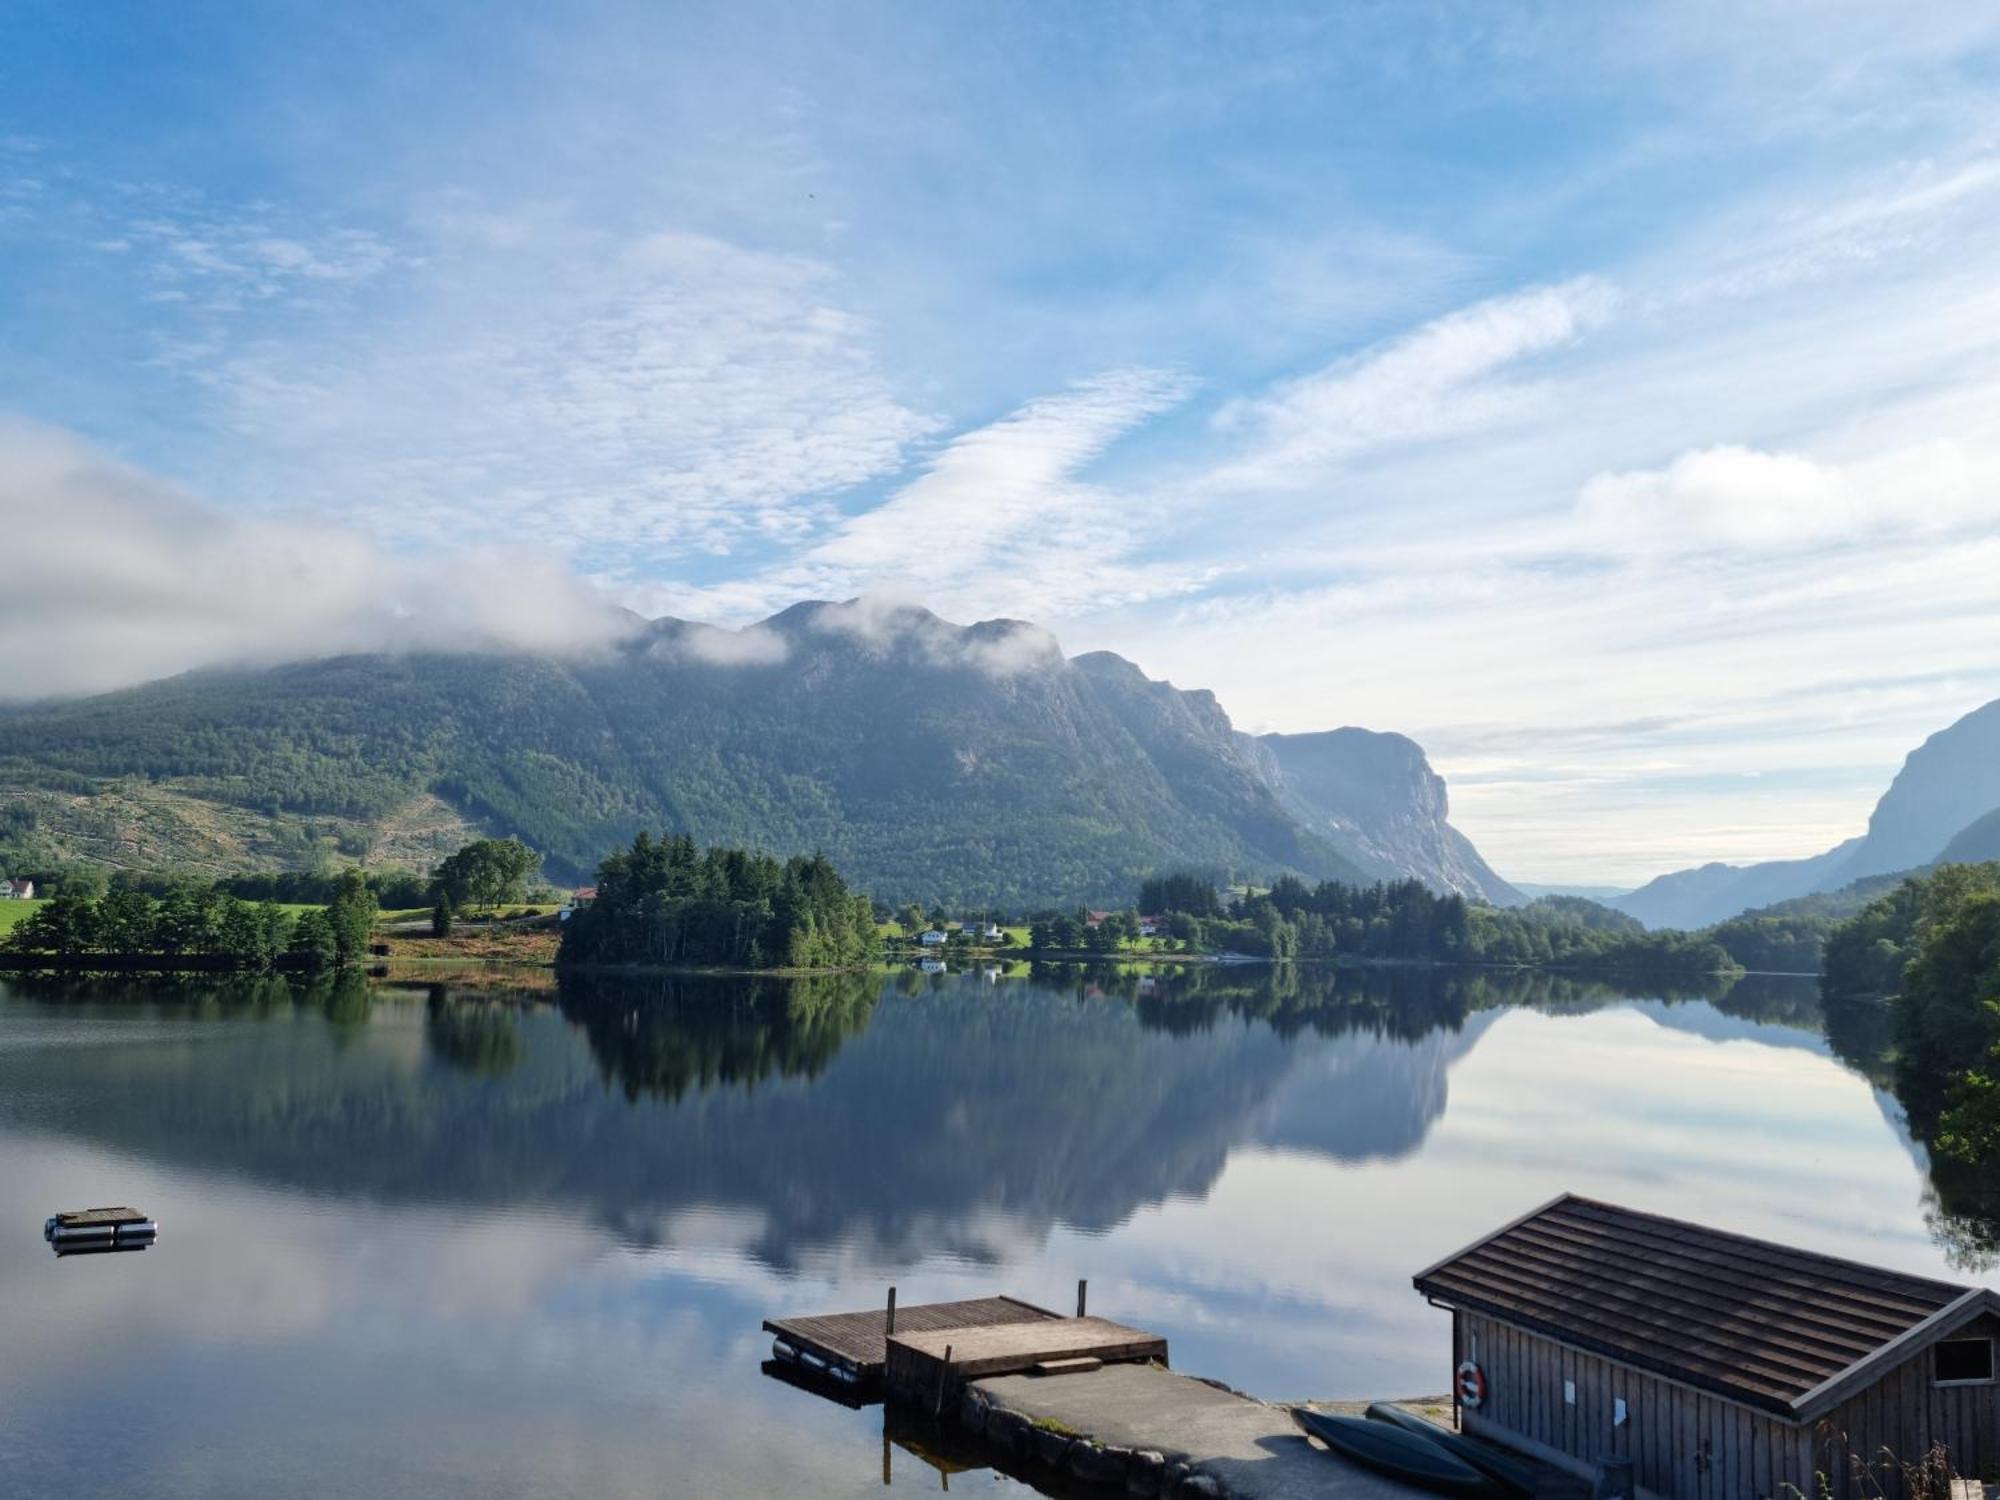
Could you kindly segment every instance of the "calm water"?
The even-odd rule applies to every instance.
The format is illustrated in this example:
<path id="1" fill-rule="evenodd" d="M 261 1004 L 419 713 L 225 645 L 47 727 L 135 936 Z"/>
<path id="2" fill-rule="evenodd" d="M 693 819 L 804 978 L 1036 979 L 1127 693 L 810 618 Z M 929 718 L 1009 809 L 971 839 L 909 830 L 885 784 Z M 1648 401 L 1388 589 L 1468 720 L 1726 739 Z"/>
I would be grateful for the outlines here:
<path id="1" fill-rule="evenodd" d="M 0 987 L 0 1478 L 10 1494 L 93 1488 L 162 1495 L 589 1496 L 873 1494 L 885 1481 L 881 1409 L 851 1412 L 763 1376 L 765 1315 L 876 1305 L 892 1280 L 905 1302 L 1006 1291 L 1060 1305 L 1089 1276 L 1094 1310 L 1165 1332 L 1179 1365 L 1272 1397 L 1419 1394 L 1448 1384 L 1448 1322 L 1409 1289 L 1412 1271 L 1565 1187 L 1922 1272 L 1948 1269 L 1926 1226 L 1926 1173 L 1892 1102 L 1830 1055 L 1807 982 L 1749 981 L 1721 998 L 1672 1000 L 1557 982 L 1228 970 L 1147 982 L 1062 974 L 603 986 L 520 1003 L 432 988 Z M 54 1259 L 39 1237 L 49 1211 L 128 1201 L 162 1220 L 162 1243 L 144 1254 Z M 890 1444 L 893 1486 L 935 1491 L 939 1474 Z M 1027 1491 L 984 1470 L 953 1476 L 954 1492 Z"/>

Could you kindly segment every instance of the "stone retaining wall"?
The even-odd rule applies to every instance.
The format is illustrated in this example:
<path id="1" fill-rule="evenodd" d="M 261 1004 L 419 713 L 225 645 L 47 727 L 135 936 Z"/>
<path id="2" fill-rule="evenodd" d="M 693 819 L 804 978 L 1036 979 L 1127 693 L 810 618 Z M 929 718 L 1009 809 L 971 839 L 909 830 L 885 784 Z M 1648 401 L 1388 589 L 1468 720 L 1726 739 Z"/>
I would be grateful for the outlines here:
<path id="1" fill-rule="evenodd" d="M 969 1433 L 979 1435 L 1007 1457 L 1131 1495 L 1172 1500 L 1226 1500 L 1230 1493 L 1213 1475 L 1194 1472 L 1186 1462 L 1170 1460 L 1157 1450 L 1119 1448 L 1031 1421 L 1027 1416 L 994 1403 L 987 1393 L 974 1386 L 965 1388 L 958 1410 L 959 1424 Z"/>

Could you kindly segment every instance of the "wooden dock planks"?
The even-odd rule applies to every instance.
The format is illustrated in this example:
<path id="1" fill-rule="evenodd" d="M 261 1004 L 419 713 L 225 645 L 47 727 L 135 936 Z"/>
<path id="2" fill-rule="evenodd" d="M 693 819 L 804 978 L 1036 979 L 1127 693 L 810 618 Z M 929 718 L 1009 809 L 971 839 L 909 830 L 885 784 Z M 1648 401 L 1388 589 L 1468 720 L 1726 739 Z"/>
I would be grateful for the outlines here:
<path id="1" fill-rule="evenodd" d="M 887 1308 L 876 1308 L 863 1312 L 767 1319 L 762 1327 L 797 1350 L 847 1372 L 856 1381 L 872 1381 L 882 1377 L 887 1357 Z M 976 1327 L 1058 1321 L 1059 1314 L 1012 1297 L 998 1296 L 959 1301 L 905 1306 L 896 1310 L 896 1334 L 922 1334 Z"/>
<path id="2" fill-rule="evenodd" d="M 1100 1318 L 1084 1317 L 927 1331 L 905 1330 L 899 1317 L 897 1333 L 888 1338 L 884 1378 L 890 1389 L 951 1397 L 965 1381 L 1021 1372 L 1062 1361 L 1095 1361 L 1101 1364 L 1168 1360 L 1168 1342 L 1158 1335 Z"/>

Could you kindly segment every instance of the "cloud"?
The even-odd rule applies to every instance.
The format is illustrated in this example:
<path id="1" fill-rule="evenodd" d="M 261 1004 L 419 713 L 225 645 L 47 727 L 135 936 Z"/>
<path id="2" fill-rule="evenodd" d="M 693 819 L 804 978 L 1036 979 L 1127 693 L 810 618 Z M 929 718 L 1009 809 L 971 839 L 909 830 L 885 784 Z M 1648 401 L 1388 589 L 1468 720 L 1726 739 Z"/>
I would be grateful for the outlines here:
<path id="1" fill-rule="evenodd" d="M 1703 274 L 1677 293 L 1677 299 L 1693 305 L 1715 297 L 1748 297 L 1811 282 L 1949 243 L 1952 231 L 1978 233 L 1977 225 L 1961 222 L 1991 208 L 1994 191 L 2000 187 L 2000 159 L 1985 154 L 1943 165 L 1926 161 L 1829 203 L 1816 199 L 1777 216 L 1766 203 L 1733 216 L 1730 222 L 1710 228 L 1699 244 L 1678 246 L 1681 255 L 1705 267 Z"/>
<path id="2" fill-rule="evenodd" d="M 1122 438 L 1188 399 L 1195 383 L 1172 370 L 1126 369 L 1103 373 L 1023 405 L 1003 418 L 954 437 L 920 474 L 871 509 L 827 522 L 818 538 L 754 576 L 702 586 L 651 587 L 617 574 L 654 608 L 737 619 L 770 613 L 802 598 L 863 594 L 873 607 L 907 603 L 916 577 L 930 598 L 950 598 L 961 614 L 1041 615 L 1182 593 L 1215 573 L 1211 564 L 1135 562 L 1166 530 L 1161 510 L 1152 499 L 1091 483 L 1082 476 Z"/>
<path id="3" fill-rule="evenodd" d="M 859 572 L 906 565 L 914 549 L 936 552 L 947 568 L 961 573 L 982 564 L 989 553 L 1009 543 L 1034 540 L 1034 530 L 1092 498 L 1075 481 L 1080 471 L 1132 428 L 1185 400 L 1193 385 L 1184 375 L 1168 370 L 1136 369 L 1110 372 L 1075 384 L 1062 394 L 1032 401 L 1002 420 L 954 438 L 931 463 L 927 471 L 885 503 L 844 523 L 835 534 L 806 553 L 807 562 Z"/>
<path id="4" fill-rule="evenodd" d="M 0 632 L 33 648 L 0 654 L 0 699 L 102 691 L 209 665 L 266 663 L 360 651 L 513 649 L 559 655 L 601 649 L 629 628 L 629 618 L 576 576 L 559 556 L 522 548 L 476 547 L 417 557 L 389 555 L 354 531 L 315 522 L 244 518 L 223 513 L 90 450 L 72 436 L 40 428 L 0 426 L 0 535 L 7 537 L 7 574 L 0 588 Z"/>
<path id="5" fill-rule="evenodd" d="M 2000 456 L 1943 440 L 1849 463 L 1826 463 L 1804 455 L 1728 445 L 1687 452 L 1661 468 L 1598 474 L 1584 484 L 1575 507 L 1584 544 L 1615 553 L 1675 552 L 1713 548 L 1792 549 L 1885 534 L 1930 535 L 2000 520 Z"/>
<path id="6" fill-rule="evenodd" d="M 191 193 L 154 188 L 141 190 L 135 212 L 106 219 L 100 211 L 85 219 L 96 226 L 86 243 L 99 253 L 135 255 L 155 298 L 195 302 L 203 313 L 229 315 L 258 303 L 295 300 L 413 267 L 415 258 L 373 230 L 284 215 L 270 205 L 234 212 Z"/>
<path id="7" fill-rule="evenodd" d="M 525 225 L 501 244 L 483 234 L 442 248 L 423 316 L 389 333 L 187 347 L 182 365 L 215 395 L 222 423 L 298 501 L 340 510 L 386 539 L 432 544 L 445 536 L 550 541 L 652 569 L 689 555 L 728 555 L 743 545 L 801 545 L 830 517 L 830 496 L 903 465 L 906 448 L 931 430 L 934 420 L 900 402 L 874 364 L 867 323 L 835 302 L 834 272 L 813 258 L 753 251 L 710 236 L 666 231 L 620 240 L 581 235 L 567 226 Z"/>
<path id="8" fill-rule="evenodd" d="M 999 679 L 1061 666 L 1065 658 L 1058 639 L 1046 629 L 1018 619 L 988 619 L 966 628 L 955 625 L 908 599 L 892 593 L 876 593 L 841 602 L 815 604 L 806 620 L 812 630 L 857 639 L 882 656 L 901 649 L 916 652 L 933 665 L 965 667 Z"/>
<path id="9" fill-rule="evenodd" d="M 1242 435 L 1249 451 L 1218 469 L 1214 482 L 1229 489 L 1296 484 L 1318 478 L 1342 461 L 1383 445 L 1461 433 L 1513 416 L 1531 404 L 1533 388 L 1488 379 L 1509 364 L 1571 343 L 1609 316 L 1615 298 L 1604 282 L 1588 278 L 1486 300 L 1436 319 L 1387 344 L 1279 385 L 1263 395 L 1229 401 L 1218 413 L 1215 424 L 1224 435 Z"/>
<path id="10" fill-rule="evenodd" d="M 737 630 L 725 629 L 701 623 L 690 623 L 661 638 L 648 648 L 648 654 L 659 659 L 689 661 L 720 667 L 770 666 L 783 663 L 790 655 L 790 645 L 780 633 L 763 626 L 752 626 Z"/>

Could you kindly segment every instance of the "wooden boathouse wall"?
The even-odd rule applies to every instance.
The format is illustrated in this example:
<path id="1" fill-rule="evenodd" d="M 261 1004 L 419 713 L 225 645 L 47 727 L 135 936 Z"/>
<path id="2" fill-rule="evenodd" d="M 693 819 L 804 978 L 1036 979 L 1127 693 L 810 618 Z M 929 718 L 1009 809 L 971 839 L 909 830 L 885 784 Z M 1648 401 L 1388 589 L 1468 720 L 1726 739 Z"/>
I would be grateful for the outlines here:
<path id="1" fill-rule="evenodd" d="M 1852 1468 L 1841 1461 L 1842 1437 L 1845 1452 L 1879 1458 L 1884 1450 L 1915 1463 L 1934 1443 L 1945 1448 L 1957 1473 L 1967 1478 L 2000 1480 L 2000 1382 L 1938 1385 L 1935 1378 L 1936 1343 L 1930 1343 L 1833 1410 L 1823 1421 L 1821 1468 Z M 2000 1341 L 2000 1317 L 1988 1314 L 1944 1336 L 1949 1339 L 1984 1337 Z M 1841 1500 L 1874 1492 L 1850 1482 L 1834 1486 Z M 1898 1495 L 1898 1486 L 1884 1484 L 1883 1493 Z"/>
<path id="2" fill-rule="evenodd" d="M 1471 1310 L 1454 1313 L 1454 1360 L 1479 1363 L 1489 1385 L 1484 1402 L 1461 1413 L 1466 1426 L 1588 1476 L 1604 1455 L 1631 1458 L 1638 1487 L 1664 1500 L 1817 1500 L 1824 1492 L 1840 1500 L 1903 1495 L 1900 1468 L 1884 1456 L 1917 1464 L 1935 1444 L 1946 1448 L 1955 1472 L 1971 1478 L 2000 1479 L 2000 1384 L 1937 1385 L 1934 1343 L 1919 1349 L 1815 1422 L 1796 1422 L 1531 1332 Z M 2000 1338 L 2000 1318 L 1988 1315 L 1948 1336 Z M 1872 1478 L 1864 1481 L 1855 1471 L 1856 1458 L 1872 1466 Z M 1625 1420 L 1615 1421 L 1620 1399 L 1625 1403 Z"/>
<path id="3" fill-rule="evenodd" d="M 1487 1376 L 1487 1396 L 1478 1408 L 1461 1412 L 1466 1428 L 1518 1446 L 1588 1477 L 1605 1455 L 1632 1458 L 1638 1487 L 1665 1500 L 1795 1500 L 1792 1489 L 1815 1500 L 1811 1430 L 1752 1408 L 1566 1345 L 1469 1310 L 1454 1315 L 1454 1361 L 1473 1360 Z M 1624 1423 L 1616 1422 L 1616 1402 L 1626 1405 Z M 1574 1386 L 1575 1403 L 1564 1400 L 1567 1387 Z"/>

